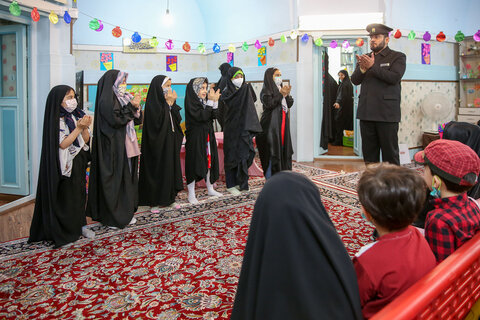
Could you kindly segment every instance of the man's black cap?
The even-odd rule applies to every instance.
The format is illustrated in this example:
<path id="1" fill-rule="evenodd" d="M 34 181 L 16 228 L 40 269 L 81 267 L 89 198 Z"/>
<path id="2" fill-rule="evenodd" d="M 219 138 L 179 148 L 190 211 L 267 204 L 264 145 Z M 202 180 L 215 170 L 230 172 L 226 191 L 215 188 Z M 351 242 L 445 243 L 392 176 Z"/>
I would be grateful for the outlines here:
<path id="1" fill-rule="evenodd" d="M 376 23 L 374 24 L 369 24 L 366 28 L 367 32 L 368 30 L 369 35 L 376 35 L 381 34 L 388 35 L 390 31 L 394 30 L 393 29 L 385 25 Z"/>

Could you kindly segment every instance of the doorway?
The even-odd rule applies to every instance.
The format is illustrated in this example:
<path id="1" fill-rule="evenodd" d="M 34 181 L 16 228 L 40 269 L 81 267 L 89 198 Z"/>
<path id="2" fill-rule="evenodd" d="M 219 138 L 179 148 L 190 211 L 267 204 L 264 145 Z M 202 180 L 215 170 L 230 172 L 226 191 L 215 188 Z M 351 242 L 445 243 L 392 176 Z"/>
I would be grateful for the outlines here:
<path id="1" fill-rule="evenodd" d="M 0 204 L 12 201 L 29 194 L 29 166 L 28 157 L 27 86 L 26 70 L 27 60 L 26 35 L 26 26 L 24 25 L 0 19 L 0 54 L 2 62 L 0 66 Z"/>
<path id="2" fill-rule="evenodd" d="M 324 46 L 314 48 L 314 84 L 316 92 L 314 99 L 315 109 L 315 138 L 314 157 L 319 158 L 329 158 L 358 159 L 362 157 L 361 148 L 361 138 L 359 128 L 359 122 L 356 118 L 356 112 L 358 104 L 358 95 L 361 87 L 353 85 L 349 92 L 354 96 L 342 105 L 335 105 L 339 88 L 339 70 L 345 70 L 349 79 L 356 66 L 356 55 L 360 55 L 367 51 L 368 41 L 365 37 L 363 47 L 356 46 L 356 38 L 337 37 L 333 36 L 328 38 L 324 37 Z M 340 86 L 340 91 L 345 95 L 348 79 Z M 333 49 L 330 45 L 334 39 L 339 46 Z M 347 43 L 349 45 L 341 45 Z"/>

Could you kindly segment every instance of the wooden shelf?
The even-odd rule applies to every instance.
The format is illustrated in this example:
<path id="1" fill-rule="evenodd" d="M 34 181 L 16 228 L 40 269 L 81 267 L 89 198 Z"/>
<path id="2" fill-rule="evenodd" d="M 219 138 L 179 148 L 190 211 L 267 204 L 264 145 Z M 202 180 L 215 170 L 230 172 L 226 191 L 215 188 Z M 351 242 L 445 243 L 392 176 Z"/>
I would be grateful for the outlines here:
<path id="1" fill-rule="evenodd" d="M 480 78 L 461 78 L 458 80 L 463 81 L 480 81 Z"/>

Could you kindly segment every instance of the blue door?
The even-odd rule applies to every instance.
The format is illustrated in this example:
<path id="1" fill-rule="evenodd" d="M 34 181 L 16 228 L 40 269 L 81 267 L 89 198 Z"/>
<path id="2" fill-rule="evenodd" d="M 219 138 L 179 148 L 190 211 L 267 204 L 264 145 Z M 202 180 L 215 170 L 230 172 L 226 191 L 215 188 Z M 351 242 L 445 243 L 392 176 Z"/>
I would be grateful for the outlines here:
<path id="1" fill-rule="evenodd" d="M 29 175 L 27 134 L 28 122 L 27 124 L 26 73 L 26 63 L 27 59 L 26 44 L 26 27 L 23 25 L 0 26 L 0 55 L 1 59 L 0 68 L 0 193 L 20 195 L 29 195 Z"/>

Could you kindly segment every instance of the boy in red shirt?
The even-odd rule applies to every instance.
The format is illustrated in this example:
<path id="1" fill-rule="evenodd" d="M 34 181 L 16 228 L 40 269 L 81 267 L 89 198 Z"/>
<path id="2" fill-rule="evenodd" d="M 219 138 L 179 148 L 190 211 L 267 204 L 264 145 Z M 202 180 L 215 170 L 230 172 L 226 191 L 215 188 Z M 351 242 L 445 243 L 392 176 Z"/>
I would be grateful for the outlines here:
<path id="1" fill-rule="evenodd" d="M 480 210 L 476 202 L 472 199 L 468 198 L 467 193 L 477 182 L 480 170 L 480 160 L 477 154 L 468 146 L 453 140 L 440 139 L 432 142 L 422 151 L 418 152 L 415 156 L 415 162 L 425 165 L 424 179 L 432 192 L 434 209 L 428 212 L 425 222 L 425 236 L 439 264 L 442 261 L 477 233 L 480 229 Z"/>
<path id="2" fill-rule="evenodd" d="M 398 166 L 385 164 L 374 167 L 370 166 L 361 176 L 357 190 L 362 209 L 366 219 L 374 224 L 379 234 L 377 241 L 362 247 L 353 260 L 354 265 L 357 275 L 363 315 L 367 319 L 371 317 L 435 267 L 435 258 L 428 244 L 422 234 L 411 224 L 424 205 L 426 195 L 425 186 L 420 175 L 413 170 Z"/>

